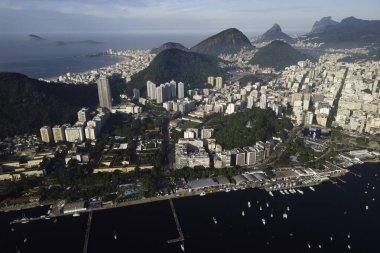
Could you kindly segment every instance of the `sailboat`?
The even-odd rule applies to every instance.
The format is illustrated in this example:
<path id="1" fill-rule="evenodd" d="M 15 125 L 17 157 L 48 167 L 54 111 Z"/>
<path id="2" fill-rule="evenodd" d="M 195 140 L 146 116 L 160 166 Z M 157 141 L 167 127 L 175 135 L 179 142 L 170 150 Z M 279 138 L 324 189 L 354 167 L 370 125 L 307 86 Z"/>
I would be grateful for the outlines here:
<path id="1" fill-rule="evenodd" d="M 331 234 L 330 239 L 330 241 L 333 241 L 333 236 Z"/>
<path id="2" fill-rule="evenodd" d="M 349 243 L 348 246 L 347 246 L 349 250 L 351 249 L 351 245 Z"/>
<path id="3" fill-rule="evenodd" d="M 242 216 L 245 216 L 245 212 L 243 210 L 242 212 Z"/>
<path id="4" fill-rule="evenodd" d="M 216 225 L 217 223 L 217 221 L 215 217 L 213 217 L 213 221 Z"/>
<path id="5" fill-rule="evenodd" d="M 290 211 L 290 207 L 288 205 L 287 207 L 287 211 Z"/>
<path id="6" fill-rule="evenodd" d="M 114 233 L 114 240 L 117 240 L 117 235 L 115 230 Z"/>
<path id="7" fill-rule="evenodd" d="M 267 201 L 266 205 L 268 209 L 269 207 L 269 203 Z"/>
<path id="8" fill-rule="evenodd" d="M 262 211 L 262 207 L 261 206 L 259 207 L 260 211 Z"/>
<path id="9" fill-rule="evenodd" d="M 251 204 L 249 200 L 247 203 L 249 209 L 250 207 L 251 209 Z"/>
<path id="10" fill-rule="evenodd" d="M 270 215 L 271 218 L 273 218 L 273 210 Z"/>
<path id="11" fill-rule="evenodd" d="M 365 207 L 366 210 L 369 210 L 369 208 L 367 204 Z"/>
<path id="12" fill-rule="evenodd" d="M 309 250 L 311 247 L 311 245 L 309 243 L 308 246 Z"/>
<path id="13" fill-rule="evenodd" d="M 184 244 L 185 243 L 181 243 L 180 248 L 181 246 L 182 251 L 185 251 Z"/>
<path id="14" fill-rule="evenodd" d="M 262 220 L 263 225 L 266 225 L 266 222 L 264 218 Z"/>
<path id="15" fill-rule="evenodd" d="M 348 239 L 350 239 L 350 232 L 347 236 Z"/>
<path id="16" fill-rule="evenodd" d="M 272 197 L 275 195 L 271 192 L 273 191 L 269 191 L 269 195 Z"/>
<path id="17" fill-rule="evenodd" d="M 27 237 L 24 237 L 24 241 L 22 242 L 26 243 L 27 241 Z"/>

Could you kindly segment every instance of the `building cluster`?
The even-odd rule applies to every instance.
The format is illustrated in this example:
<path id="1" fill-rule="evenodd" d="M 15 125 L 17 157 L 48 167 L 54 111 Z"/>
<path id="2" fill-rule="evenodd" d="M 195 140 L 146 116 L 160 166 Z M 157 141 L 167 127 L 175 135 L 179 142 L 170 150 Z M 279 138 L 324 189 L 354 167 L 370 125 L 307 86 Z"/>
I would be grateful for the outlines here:
<path id="1" fill-rule="evenodd" d="M 195 101 L 185 98 L 185 87 L 184 83 L 180 82 L 178 83 L 173 80 L 172 81 L 162 84 L 158 86 L 154 83 L 150 81 L 147 82 L 147 99 L 151 101 L 155 101 L 157 104 L 161 104 L 167 111 L 172 112 L 178 112 L 185 113 L 189 112 L 195 108 Z"/>
<path id="2" fill-rule="evenodd" d="M 360 133 L 379 134 L 380 132 L 380 62 L 372 62 L 369 61 L 365 62 L 348 64 L 348 73 L 342 90 L 342 94 L 339 101 L 337 113 L 334 124 L 335 126 L 339 126 L 346 130 Z"/>
<path id="3" fill-rule="evenodd" d="M 90 140 L 96 140 L 101 130 L 109 116 L 108 110 L 99 109 L 98 113 L 90 120 L 90 112 L 89 108 L 82 108 L 78 113 L 78 120 L 75 124 L 71 126 L 70 124 L 56 125 L 51 128 L 50 126 L 44 126 L 40 129 L 41 139 L 43 142 L 48 143 L 54 142 L 56 143 L 63 142 L 80 143 L 84 141 L 85 139 Z"/>
<path id="4" fill-rule="evenodd" d="M 231 150 L 224 150 L 212 137 L 215 129 L 201 128 L 188 128 L 184 133 L 183 138 L 179 139 L 175 147 L 175 166 L 177 170 L 186 167 L 191 167 L 202 166 L 206 168 L 212 167 L 217 168 L 223 168 L 235 166 L 254 166 L 254 165 L 262 162 L 269 157 L 274 146 L 275 141 L 265 143 L 260 141 L 255 144 L 257 145 L 240 148 L 235 148 Z"/>
<path id="5" fill-rule="evenodd" d="M 53 79 L 54 82 L 68 83 L 81 84 L 87 84 L 95 82 L 99 76 L 105 76 L 109 77 L 115 74 L 118 74 L 128 82 L 131 80 L 131 76 L 148 67 L 150 63 L 153 59 L 155 55 L 154 54 L 150 54 L 150 50 L 131 50 L 117 51 L 109 49 L 107 51 L 90 57 L 119 57 L 123 60 L 113 65 L 97 69 L 82 73 L 68 73 Z"/>

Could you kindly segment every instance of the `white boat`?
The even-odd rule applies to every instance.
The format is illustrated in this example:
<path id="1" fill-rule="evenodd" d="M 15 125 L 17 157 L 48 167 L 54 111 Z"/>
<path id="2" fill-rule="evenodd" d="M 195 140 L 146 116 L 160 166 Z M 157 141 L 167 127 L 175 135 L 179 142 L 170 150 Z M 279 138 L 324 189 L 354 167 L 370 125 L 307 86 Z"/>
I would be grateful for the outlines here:
<path id="1" fill-rule="evenodd" d="M 16 230 L 13 228 L 11 228 L 11 231 L 14 232 Z"/>
<path id="2" fill-rule="evenodd" d="M 270 215 L 271 218 L 273 218 L 273 211 Z"/>
<path id="3" fill-rule="evenodd" d="M 204 191 L 200 193 L 200 196 L 205 196 L 206 194 Z"/>
<path id="4" fill-rule="evenodd" d="M 268 209 L 269 207 L 269 203 L 267 201 L 266 205 Z"/>
<path id="5" fill-rule="evenodd" d="M 51 212 L 50 208 L 47 213 L 49 216 Z"/>
<path id="6" fill-rule="evenodd" d="M 347 236 L 348 239 L 350 239 L 350 232 Z"/>
<path id="7" fill-rule="evenodd" d="M 333 241 L 333 236 L 330 236 L 330 241 Z"/>
<path id="8" fill-rule="evenodd" d="M 80 213 L 79 212 L 75 212 L 73 215 L 73 217 L 79 217 L 80 215 Z"/>
<path id="9" fill-rule="evenodd" d="M 230 188 L 226 188 L 225 191 L 226 192 L 230 192 Z"/>
<path id="10" fill-rule="evenodd" d="M 259 210 L 262 211 L 262 207 L 260 205 Z"/>
<path id="11" fill-rule="evenodd" d="M 369 208 L 367 204 L 365 208 L 367 209 L 365 210 L 369 210 Z"/>
<path id="12" fill-rule="evenodd" d="M 283 195 L 285 195 L 284 191 L 280 190 L 280 193 Z"/>
<path id="13" fill-rule="evenodd" d="M 251 208 L 251 203 L 249 201 L 247 202 L 248 208 Z"/>
<path id="14" fill-rule="evenodd" d="M 320 243 L 318 246 L 321 250 L 322 247 Z"/>
<path id="15" fill-rule="evenodd" d="M 283 214 L 283 218 L 286 219 L 288 218 L 288 216 L 286 212 Z"/>
<path id="16" fill-rule="evenodd" d="M 269 191 L 269 195 L 272 197 L 275 195 L 271 192 L 273 191 Z"/>
<path id="17" fill-rule="evenodd" d="M 366 191 L 363 193 L 367 194 L 369 192 Z"/>
<path id="18" fill-rule="evenodd" d="M 375 201 L 375 198 L 372 198 L 372 201 Z"/>
<path id="19" fill-rule="evenodd" d="M 290 211 L 290 207 L 288 205 L 286 209 L 288 210 L 286 211 Z"/>
<path id="20" fill-rule="evenodd" d="M 298 192 L 303 195 L 304 193 L 302 190 L 298 189 L 297 190 Z"/>
<path id="21" fill-rule="evenodd" d="M 289 195 L 290 193 L 286 190 L 284 190 L 285 194 Z"/>
<path id="22" fill-rule="evenodd" d="M 372 189 L 375 190 L 375 186 L 373 186 Z"/>
<path id="23" fill-rule="evenodd" d="M 242 216 L 245 216 L 245 212 L 243 210 L 242 212 Z"/>
<path id="24" fill-rule="evenodd" d="M 311 245 L 309 243 L 308 246 L 309 250 L 311 247 Z"/>
<path id="25" fill-rule="evenodd" d="M 114 240 L 117 240 L 117 235 L 115 230 L 114 233 Z"/>
<path id="26" fill-rule="evenodd" d="M 290 190 L 292 194 L 296 194 L 296 191 L 293 189 Z"/>
<path id="27" fill-rule="evenodd" d="M 217 224 L 217 221 L 215 217 L 213 217 L 213 220 L 214 224 Z"/>
<path id="28" fill-rule="evenodd" d="M 347 246 L 349 250 L 351 249 L 351 245 L 349 243 L 348 246 Z"/>
<path id="29" fill-rule="evenodd" d="M 266 222 L 264 218 L 262 220 L 263 225 L 266 225 Z"/>
<path id="30" fill-rule="evenodd" d="M 315 191 L 315 188 L 311 186 L 308 188 L 313 191 Z"/>
<path id="31" fill-rule="evenodd" d="M 25 237 L 23 242 L 26 243 L 27 242 L 27 238 Z"/>
<path id="32" fill-rule="evenodd" d="M 184 244 L 185 243 L 181 243 L 181 245 L 180 246 L 182 251 L 185 251 Z"/>

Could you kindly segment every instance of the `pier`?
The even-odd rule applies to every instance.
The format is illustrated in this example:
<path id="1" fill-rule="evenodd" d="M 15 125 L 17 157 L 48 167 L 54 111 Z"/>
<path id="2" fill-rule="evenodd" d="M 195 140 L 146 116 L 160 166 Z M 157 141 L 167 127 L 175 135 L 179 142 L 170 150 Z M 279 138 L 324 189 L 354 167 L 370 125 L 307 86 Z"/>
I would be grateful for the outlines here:
<path id="1" fill-rule="evenodd" d="M 89 212 L 87 225 L 84 244 L 83 251 L 83 253 L 87 253 L 88 248 L 88 244 L 90 233 L 92 217 L 93 212 L 91 212 L 93 211 Z"/>
<path id="2" fill-rule="evenodd" d="M 175 239 L 168 240 L 167 242 L 170 243 L 180 242 L 184 241 L 184 238 L 181 227 L 179 223 L 179 222 L 174 205 L 171 198 L 169 201 L 173 215 L 176 225 L 179 235 L 179 237 Z"/>

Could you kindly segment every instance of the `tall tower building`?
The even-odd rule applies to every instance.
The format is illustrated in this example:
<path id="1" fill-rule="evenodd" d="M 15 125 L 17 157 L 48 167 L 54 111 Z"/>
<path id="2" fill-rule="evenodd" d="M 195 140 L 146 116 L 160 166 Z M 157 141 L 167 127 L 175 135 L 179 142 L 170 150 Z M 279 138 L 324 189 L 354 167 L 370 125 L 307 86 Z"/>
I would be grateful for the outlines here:
<path id="1" fill-rule="evenodd" d="M 215 85 L 216 89 L 222 89 L 223 87 L 223 78 L 221 77 L 216 77 L 215 80 Z"/>
<path id="2" fill-rule="evenodd" d="M 111 112 L 112 108 L 112 101 L 110 88 L 108 79 L 107 78 L 102 76 L 97 81 L 98 92 L 99 100 L 99 106 L 102 108 L 106 108 L 110 110 Z"/>
<path id="3" fill-rule="evenodd" d="M 184 83 L 180 82 L 179 82 L 177 86 L 178 86 L 178 96 L 176 96 L 180 99 L 184 98 Z"/>
<path id="4" fill-rule="evenodd" d="M 171 97 L 173 98 L 177 97 L 177 84 L 173 79 L 170 83 L 171 91 Z"/>
<path id="5" fill-rule="evenodd" d="M 40 129 L 41 139 L 42 141 L 46 143 L 50 143 L 52 140 L 53 139 L 52 130 L 50 126 L 44 126 Z"/>
<path id="6" fill-rule="evenodd" d="M 89 108 L 83 108 L 79 111 L 78 111 L 77 115 L 78 117 L 78 121 L 80 122 L 84 122 L 88 121 L 89 113 Z"/>
<path id="7" fill-rule="evenodd" d="M 215 78 L 213 76 L 209 76 L 208 79 L 208 84 L 212 85 L 213 87 L 215 84 Z"/>
<path id="8" fill-rule="evenodd" d="M 164 102 L 165 92 L 165 85 L 160 85 L 160 86 L 156 88 L 156 99 L 157 103 L 162 103 Z"/>
<path id="9" fill-rule="evenodd" d="M 65 130 L 66 126 L 64 125 L 62 126 L 58 125 L 57 125 L 52 128 L 52 129 L 54 140 L 57 144 L 57 142 L 66 141 L 65 134 Z"/>
<path id="10" fill-rule="evenodd" d="M 153 100 L 157 99 L 156 98 L 156 84 L 150 81 L 147 81 L 147 98 Z"/>

